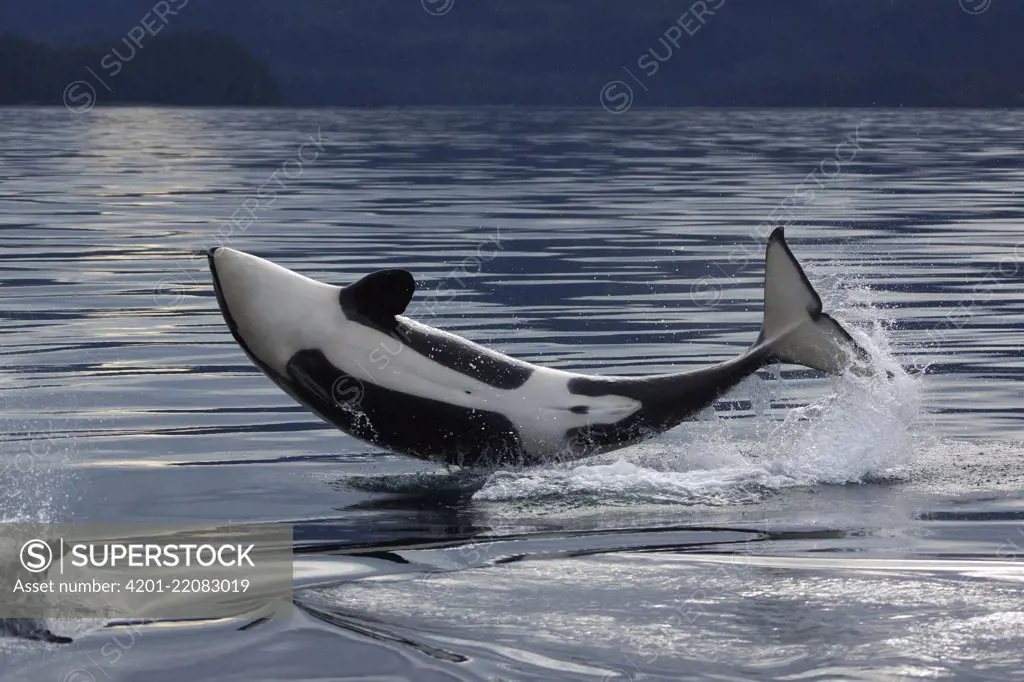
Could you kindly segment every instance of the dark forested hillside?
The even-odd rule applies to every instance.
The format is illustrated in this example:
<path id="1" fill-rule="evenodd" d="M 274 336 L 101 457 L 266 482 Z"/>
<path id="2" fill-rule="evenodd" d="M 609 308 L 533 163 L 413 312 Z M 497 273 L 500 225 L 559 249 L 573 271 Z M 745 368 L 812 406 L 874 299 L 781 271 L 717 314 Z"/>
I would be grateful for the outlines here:
<path id="1" fill-rule="evenodd" d="M 272 81 L 260 62 L 269 66 L 287 103 L 335 105 L 468 104 L 598 105 L 603 86 L 618 80 L 631 88 L 637 106 L 681 105 L 814 106 L 1020 106 L 1024 100 L 1024 80 L 1017 65 L 1024 63 L 1024 2 L 1011 0 L 775 0 L 351 0 L 36 0 L 0 3 L 0 29 L 63 49 L 86 42 L 102 55 L 155 11 L 163 17 L 162 33 L 145 39 L 137 64 L 152 55 L 145 69 L 125 68 L 118 86 L 144 95 L 197 101 L 216 91 L 230 101 L 272 102 Z M 8 89 L 52 101 L 55 81 L 72 77 L 61 70 L 67 54 L 36 51 L 25 61 L 25 47 L 8 42 L 0 54 L 0 71 Z M 215 30 L 244 46 L 258 61 L 237 49 L 210 43 L 188 47 L 174 41 L 184 32 Z M 241 81 L 222 88 L 231 75 Z"/>
<path id="2" fill-rule="evenodd" d="M 72 108 L 84 108 L 94 104 L 141 103 L 195 105 L 266 105 L 280 103 L 280 90 L 268 67 L 235 41 L 217 33 L 185 31 L 169 35 L 139 48 L 135 42 L 97 43 L 79 46 L 54 46 L 11 36 L 0 36 L 0 104 L 66 104 Z"/>

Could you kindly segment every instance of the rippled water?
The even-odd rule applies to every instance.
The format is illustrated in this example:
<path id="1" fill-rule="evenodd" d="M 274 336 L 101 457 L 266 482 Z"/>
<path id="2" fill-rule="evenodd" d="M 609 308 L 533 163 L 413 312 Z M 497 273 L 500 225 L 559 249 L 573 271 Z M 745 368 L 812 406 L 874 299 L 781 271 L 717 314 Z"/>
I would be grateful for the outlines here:
<path id="1" fill-rule="evenodd" d="M 1024 247 L 1020 113 L 973 111 L 650 111 L 614 117 L 602 111 L 487 110 L 205 110 L 123 108 L 76 117 L 57 109 L 0 109 L 0 256 L 3 260 L 0 516 L 9 520 L 132 521 L 288 521 L 296 524 L 296 612 L 256 626 L 230 621 L 143 625 L 55 622 L 50 628 L 76 637 L 69 646 L 0 638 L 6 679 L 245 679 L 624 679 L 1022 679 L 1024 634 L 1024 470 L 1020 448 Z M 714 410 L 656 440 L 590 461 L 521 470 L 458 473 L 376 451 L 324 425 L 286 397 L 250 364 L 222 324 L 201 250 L 222 242 L 330 282 L 344 284 L 378 268 L 406 267 L 419 281 L 410 315 L 535 363 L 600 373 L 637 374 L 695 367 L 739 354 L 756 337 L 761 315 L 761 255 L 767 224 L 779 222 L 832 312 L 855 329 L 881 363 L 905 367 L 892 382 L 825 378 L 787 365 L 746 381 Z"/>

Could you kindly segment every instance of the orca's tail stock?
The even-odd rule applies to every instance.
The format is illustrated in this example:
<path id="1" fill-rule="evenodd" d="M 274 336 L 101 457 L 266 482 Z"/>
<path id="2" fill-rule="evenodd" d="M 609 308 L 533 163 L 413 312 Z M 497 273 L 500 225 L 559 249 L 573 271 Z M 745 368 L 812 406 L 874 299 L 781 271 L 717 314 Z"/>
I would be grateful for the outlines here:
<path id="1" fill-rule="evenodd" d="M 823 311 L 821 299 L 808 280 L 802 268 L 785 242 L 783 227 L 778 227 L 771 233 L 766 252 L 764 295 L 764 319 L 757 345 L 768 344 L 773 358 L 783 362 L 796 364 L 838 375 L 842 374 L 849 368 L 860 374 L 870 374 L 870 356 L 837 321 Z"/>

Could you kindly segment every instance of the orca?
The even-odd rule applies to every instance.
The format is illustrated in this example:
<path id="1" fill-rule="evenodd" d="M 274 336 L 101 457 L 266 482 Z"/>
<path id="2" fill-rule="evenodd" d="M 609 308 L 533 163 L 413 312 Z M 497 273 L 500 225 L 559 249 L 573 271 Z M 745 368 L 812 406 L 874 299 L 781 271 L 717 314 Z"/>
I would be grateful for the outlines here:
<path id="1" fill-rule="evenodd" d="M 73 642 L 72 638 L 52 633 L 46 625 L 45 620 L 30 618 L 0 618 L 0 637 L 12 637 L 48 643 L 59 643 L 64 644 Z"/>
<path id="2" fill-rule="evenodd" d="M 402 268 L 377 271 L 345 287 L 316 281 L 261 258 L 225 246 L 207 251 L 217 302 L 232 335 L 252 361 L 285 392 L 329 423 L 363 441 L 407 456 L 463 466 L 526 465 L 584 457 L 628 446 L 672 428 L 712 404 L 736 384 L 771 362 L 791 363 L 838 375 L 850 370 L 870 374 L 868 354 L 840 324 L 822 310 L 821 300 L 787 245 L 780 226 L 769 237 L 765 259 L 763 327 L 755 343 L 740 356 L 699 370 L 646 376 L 592 376 L 530 364 L 403 316 L 416 288 L 412 274 Z"/>

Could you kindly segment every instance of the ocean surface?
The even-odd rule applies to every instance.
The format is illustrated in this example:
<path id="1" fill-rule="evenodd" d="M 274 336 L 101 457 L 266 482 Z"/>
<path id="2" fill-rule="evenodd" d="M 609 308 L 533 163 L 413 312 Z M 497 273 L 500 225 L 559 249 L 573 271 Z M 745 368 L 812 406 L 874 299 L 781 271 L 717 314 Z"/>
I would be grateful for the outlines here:
<path id="1" fill-rule="evenodd" d="M 18 521 L 209 524 L 283 522 L 294 524 L 294 609 L 279 617 L 136 623 L 90 620 L 45 623 L 72 643 L 46 643 L 18 636 L 19 623 L 0 620 L 0 679 L 72 682 L 136 680 L 597 680 L 1024 680 L 1024 454 L 1021 447 L 1024 320 L 1024 112 L 922 110 L 658 110 L 610 114 L 602 110 L 230 110 L 111 108 L 75 115 L 61 109 L 0 109 L 0 519 Z M 318 279 L 342 285 L 380 268 L 408 267 L 419 283 L 409 315 L 534 363 L 601 374 L 641 374 L 695 368 L 736 355 L 754 341 L 760 327 L 764 239 L 773 224 L 785 224 L 789 243 L 832 313 L 850 327 L 893 379 L 830 378 L 791 366 L 765 368 L 696 420 L 651 441 L 593 459 L 518 470 L 458 471 L 381 452 L 327 426 L 281 392 L 252 365 L 230 336 L 216 304 L 202 249 L 223 244 L 265 257 Z"/>

